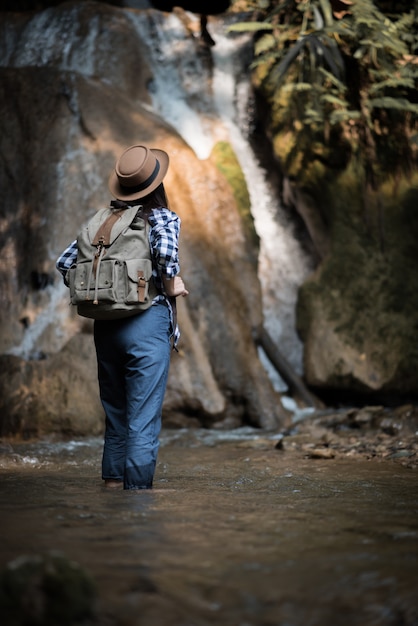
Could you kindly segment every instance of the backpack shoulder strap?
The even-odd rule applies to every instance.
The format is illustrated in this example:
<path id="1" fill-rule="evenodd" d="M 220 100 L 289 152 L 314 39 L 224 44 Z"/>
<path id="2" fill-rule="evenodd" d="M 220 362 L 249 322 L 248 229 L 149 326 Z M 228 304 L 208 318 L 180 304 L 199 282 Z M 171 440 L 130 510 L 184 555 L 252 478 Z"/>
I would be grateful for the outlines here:
<path id="1" fill-rule="evenodd" d="M 97 246 L 98 244 L 98 240 L 97 233 L 106 238 L 106 245 L 110 245 L 121 233 L 125 228 L 129 227 L 136 215 L 138 210 L 137 207 L 130 207 L 120 210 L 102 209 L 97 212 L 90 221 L 87 226 L 89 239 L 91 244 Z"/>
<path id="2" fill-rule="evenodd" d="M 107 246 L 110 244 L 111 238 L 111 232 L 114 225 L 121 217 L 121 210 L 117 211 L 113 211 L 102 224 L 98 229 L 96 233 L 92 242 L 93 247 L 98 245 Z"/>

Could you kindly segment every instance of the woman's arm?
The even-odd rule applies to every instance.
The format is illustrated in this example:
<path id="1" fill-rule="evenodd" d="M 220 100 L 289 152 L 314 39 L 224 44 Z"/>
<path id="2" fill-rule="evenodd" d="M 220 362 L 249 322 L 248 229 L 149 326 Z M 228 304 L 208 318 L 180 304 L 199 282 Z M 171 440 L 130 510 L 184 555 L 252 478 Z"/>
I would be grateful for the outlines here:
<path id="1" fill-rule="evenodd" d="M 180 230 L 180 221 L 179 217 L 168 209 L 161 208 L 159 209 L 154 209 L 149 219 L 151 225 L 150 242 L 154 262 L 158 272 L 158 277 L 162 284 L 161 286 L 168 297 L 187 296 L 189 292 L 185 287 L 183 280 L 179 275 L 180 269 L 178 255 L 178 241 Z"/>
<path id="2" fill-rule="evenodd" d="M 78 248 L 77 243 L 77 239 L 70 244 L 57 260 L 56 265 L 57 270 L 61 273 L 63 277 L 66 284 L 66 276 L 68 271 L 73 264 L 76 263 L 77 257 Z"/>
<path id="3" fill-rule="evenodd" d="M 167 277 L 163 275 L 163 282 L 165 291 L 168 296 L 173 297 L 183 296 L 184 297 L 188 295 L 189 291 L 185 287 L 183 280 L 180 276 L 176 276 L 172 278 Z"/>

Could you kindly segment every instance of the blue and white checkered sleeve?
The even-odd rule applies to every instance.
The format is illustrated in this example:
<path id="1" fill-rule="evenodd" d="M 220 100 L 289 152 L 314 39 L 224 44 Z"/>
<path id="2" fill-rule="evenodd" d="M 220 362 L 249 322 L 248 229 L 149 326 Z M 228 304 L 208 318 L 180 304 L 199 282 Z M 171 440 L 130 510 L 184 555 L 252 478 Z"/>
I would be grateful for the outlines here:
<path id="1" fill-rule="evenodd" d="M 160 273 L 169 278 L 176 276 L 180 271 L 178 251 L 178 244 L 181 222 L 179 217 L 175 214 L 167 209 L 154 209 L 153 214 L 150 220 L 152 227 L 150 234 L 150 243 L 153 253 L 154 260 Z"/>
<path id="2" fill-rule="evenodd" d="M 57 260 L 56 265 L 57 270 L 65 277 L 67 272 L 77 260 L 77 255 L 78 249 L 77 244 L 77 240 L 75 240 L 67 247 Z"/>

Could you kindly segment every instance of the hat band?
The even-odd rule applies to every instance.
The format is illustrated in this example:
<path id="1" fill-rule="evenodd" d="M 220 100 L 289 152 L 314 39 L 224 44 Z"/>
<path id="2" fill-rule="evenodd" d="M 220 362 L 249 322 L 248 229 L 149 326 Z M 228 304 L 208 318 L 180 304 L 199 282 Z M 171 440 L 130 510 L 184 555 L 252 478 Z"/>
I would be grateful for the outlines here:
<path id="1" fill-rule="evenodd" d="M 156 164 L 154 170 L 150 176 L 144 181 L 138 185 L 134 186 L 130 186 L 124 185 L 119 181 L 120 186 L 131 193 L 135 193 L 141 191 L 145 189 L 153 183 L 157 176 L 160 170 L 160 164 L 158 160 L 156 160 Z"/>

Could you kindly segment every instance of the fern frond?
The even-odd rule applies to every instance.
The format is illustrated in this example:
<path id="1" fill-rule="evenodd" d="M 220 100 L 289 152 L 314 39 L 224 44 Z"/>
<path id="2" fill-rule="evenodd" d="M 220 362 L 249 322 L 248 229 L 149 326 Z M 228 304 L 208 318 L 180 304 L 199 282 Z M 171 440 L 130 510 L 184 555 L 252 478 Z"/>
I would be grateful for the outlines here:
<path id="1" fill-rule="evenodd" d="M 342 92 L 348 91 L 347 90 L 347 85 L 336 77 L 335 74 L 332 73 L 326 70 L 326 68 L 320 67 L 319 72 L 323 75 L 324 79 L 327 83 L 331 83 L 336 89 Z"/>
<path id="2" fill-rule="evenodd" d="M 271 32 L 273 29 L 273 25 L 267 22 L 241 22 L 231 25 L 227 28 L 227 32 L 257 32 L 266 30 Z"/>
<path id="3" fill-rule="evenodd" d="M 314 24 L 315 30 L 319 31 L 323 29 L 325 24 L 324 21 L 322 14 L 316 6 L 313 7 L 314 19 Z"/>
<path id="4" fill-rule="evenodd" d="M 305 114 L 303 120 L 302 120 L 305 125 L 315 124 L 319 126 L 323 123 L 324 119 L 322 114 L 317 109 L 311 108 L 306 108 L 305 110 Z"/>
<path id="5" fill-rule="evenodd" d="M 294 46 L 289 50 L 284 58 L 279 65 L 272 70 L 273 78 L 279 82 L 286 73 L 293 62 L 298 56 L 301 52 L 305 44 L 305 37 L 300 38 Z"/>
<path id="6" fill-rule="evenodd" d="M 415 88 L 415 83 L 413 79 L 405 77 L 406 78 L 390 78 L 374 84 L 370 86 L 369 90 L 369 94 L 373 95 L 379 92 L 389 88 L 394 89 L 411 89 L 411 90 Z"/>
<path id="7" fill-rule="evenodd" d="M 297 82 L 299 83 L 288 83 L 284 85 L 282 89 L 284 93 L 297 92 L 305 92 L 312 91 L 313 87 L 311 83 L 301 82 Z"/>
<path id="8" fill-rule="evenodd" d="M 338 106 L 343 107 L 341 108 L 346 109 L 348 105 L 347 101 L 341 99 L 331 94 L 326 94 L 322 96 L 321 97 L 321 101 Z"/>
<path id="9" fill-rule="evenodd" d="M 256 56 L 261 55 L 276 48 L 277 44 L 276 38 L 270 34 L 265 34 L 255 43 L 254 50 Z"/>
<path id="10" fill-rule="evenodd" d="M 376 108 L 393 109 L 403 111 L 409 111 L 414 113 L 418 115 L 418 104 L 411 103 L 410 101 L 404 98 L 382 97 L 384 98 L 369 99 L 366 104 L 371 108 Z"/>
<path id="11" fill-rule="evenodd" d="M 326 26 L 332 26 L 334 21 L 333 16 L 333 12 L 331 4 L 328 0 L 319 0 L 319 1 L 324 18 Z"/>
<path id="12" fill-rule="evenodd" d="M 361 113 L 358 111 L 345 109 L 345 110 L 340 109 L 338 110 L 333 110 L 329 116 L 329 121 L 331 125 L 335 125 L 345 123 L 352 121 L 361 119 Z"/>

